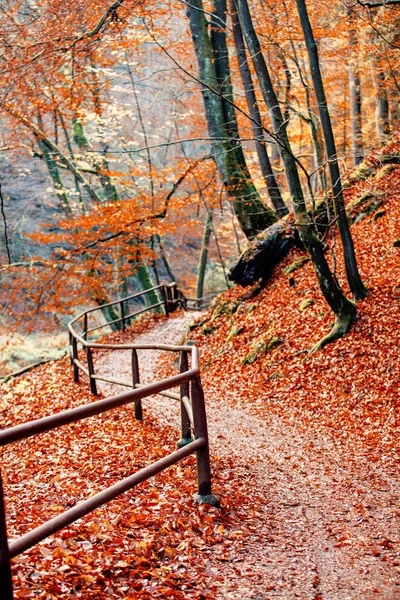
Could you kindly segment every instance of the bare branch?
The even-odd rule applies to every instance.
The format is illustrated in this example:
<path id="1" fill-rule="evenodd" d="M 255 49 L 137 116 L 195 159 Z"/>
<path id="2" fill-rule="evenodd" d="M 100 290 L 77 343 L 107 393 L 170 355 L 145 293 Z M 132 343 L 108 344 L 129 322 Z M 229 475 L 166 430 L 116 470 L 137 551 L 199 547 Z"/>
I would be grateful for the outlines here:
<path id="1" fill-rule="evenodd" d="M 379 7 L 383 7 L 391 5 L 400 5 L 400 0 L 385 0 L 374 2 L 368 2 L 361 0 L 357 0 L 358 4 L 364 7 L 371 8 Z"/>
<path id="2" fill-rule="evenodd" d="M 11 257 L 9 245 L 9 241 L 7 227 L 7 223 L 4 205 L 4 199 L 2 194 L 1 185 L 0 183 L 0 197 L 1 211 L 3 219 L 4 225 L 4 231 L 5 245 L 8 259 L 8 263 L 10 266 L 11 262 Z"/>

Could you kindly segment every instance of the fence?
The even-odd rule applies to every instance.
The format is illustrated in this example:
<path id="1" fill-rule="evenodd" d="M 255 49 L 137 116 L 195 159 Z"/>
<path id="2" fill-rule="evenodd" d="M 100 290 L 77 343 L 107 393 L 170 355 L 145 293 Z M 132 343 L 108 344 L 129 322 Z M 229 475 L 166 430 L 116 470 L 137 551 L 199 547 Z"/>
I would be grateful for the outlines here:
<path id="1" fill-rule="evenodd" d="M 120 324 L 120 328 L 125 332 L 126 324 L 136 317 L 142 314 L 163 306 L 167 316 L 180 307 L 186 310 L 200 310 L 209 306 L 212 296 L 206 296 L 203 298 L 189 298 L 182 293 L 175 282 L 168 284 L 164 283 L 151 288 L 117 300 L 85 311 L 72 320 L 70 325 L 73 325 L 82 320 L 81 324 L 83 337 L 86 339 L 89 334 L 102 328 Z M 119 316 L 102 324 L 93 327 L 89 327 L 89 317 L 97 313 L 102 312 L 108 308 L 114 308 L 118 310 Z M 155 295 L 162 296 L 159 300 L 153 304 L 149 304 L 133 312 L 129 312 L 129 303 L 150 297 Z"/>
<path id="2" fill-rule="evenodd" d="M 217 498 L 212 494 L 207 425 L 204 398 L 200 377 L 198 349 L 194 346 L 148 345 L 122 345 L 99 344 L 87 341 L 88 333 L 105 326 L 89 328 L 88 316 L 96 309 L 91 309 L 79 315 L 69 325 L 70 349 L 75 381 L 79 381 L 79 372 L 83 371 L 89 378 L 92 392 L 97 394 L 96 381 L 100 379 L 123 385 L 129 384 L 95 375 L 92 349 L 103 348 L 115 350 L 128 349 L 132 352 L 132 390 L 7 429 L 0 432 L 0 446 L 4 446 L 110 410 L 124 405 L 135 404 L 135 419 L 142 419 L 142 399 L 160 394 L 180 403 L 181 411 L 181 440 L 177 443 L 178 449 L 159 460 L 83 501 L 18 538 L 9 542 L 7 538 L 6 522 L 2 481 L 0 476 L 0 588 L 2 600 L 13 600 L 10 560 L 44 539 L 163 470 L 175 464 L 191 454 L 196 453 L 197 481 L 196 501 L 219 505 Z M 180 353 L 180 373 L 173 376 L 147 385 L 140 384 L 140 367 L 137 353 L 138 349 L 157 350 Z M 120 316 L 114 322 L 121 322 L 124 329 L 126 321 L 142 312 L 164 304 L 167 314 L 186 299 L 177 290 L 176 283 L 168 286 L 157 286 L 148 291 L 161 290 L 162 301 L 132 314 L 124 310 L 126 301 L 147 293 L 143 292 L 127 298 L 109 305 L 120 304 Z M 87 367 L 78 358 L 78 344 L 86 351 Z M 84 329 L 80 334 L 76 332 L 74 326 L 80 322 Z M 170 390 L 179 387 L 179 394 Z M 191 359 L 189 369 L 189 354 Z"/>

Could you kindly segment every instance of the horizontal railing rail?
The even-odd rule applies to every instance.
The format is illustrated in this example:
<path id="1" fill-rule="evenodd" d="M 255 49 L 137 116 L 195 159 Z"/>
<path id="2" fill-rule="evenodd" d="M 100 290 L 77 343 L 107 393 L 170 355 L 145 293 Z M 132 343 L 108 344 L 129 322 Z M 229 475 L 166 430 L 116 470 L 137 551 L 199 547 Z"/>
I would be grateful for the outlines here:
<path id="1" fill-rule="evenodd" d="M 120 305 L 120 318 L 113 321 L 122 323 L 124 328 L 128 319 L 162 304 L 167 315 L 179 305 L 186 307 L 186 299 L 178 290 L 176 284 L 161 285 L 123 299 L 85 311 L 68 323 L 70 356 L 73 368 L 74 381 L 78 382 L 80 370 L 89 378 L 91 390 L 97 396 L 96 380 L 101 380 L 132 388 L 132 390 L 50 415 L 0 431 L 0 446 L 4 446 L 126 405 L 134 404 L 135 419 L 142 420 L 142 399 L 159 394 L 180 403 L 181 413 L 181 438 L 177 444 L 177 449 L 161 459 L 83 501 L 16 539 L 8 542 L 2 480 L 0 475 L 0 587 L 2 600 L 13 600 L 13 591 L 10 560 L 51 535 L 165 469 L 180 461 L 191 454 L 196 454 L 197 482 L 197 501 L 219 505 L 217 498 L 212 494 L 207 424 L 203 390 L 200 378 L 198 347 L 191 345 L 135 344 L 112 344 L 95 342 L 87 339 L 89 333 L 109 324 L 88 328 L 89 314 L 108 306 Z M 180 354 L 179 374 L 148 384 L 140 383 L 138 350 L 171 352 Z M 131 350 L 132 383 L 122 382 L 95 373 L 94 350 Z M 155 290 L 161 291 L 163 300 L 131 315 L 126 314 L 121 302 L 128 302 Z M 86 352 L 86 366 L 80 359 L 79 352 Z M 179 394 L 172 390 L 179 387 Z M 81 332 L 76 331 L 77 326 L 81 328 Z"/>
<path id="2" fill-rule="evenodd" d="M 180 307 L 186 310 L 201 310 L 209 306 L 213 295 L 205 296 L 201 298 L 190 298 L 180 291 L 176 283 L 173 282 L 168 284 L 163 283 L 148 289 L 117 300 L 100 305 L 86 310 L 79 314 L 70 323 L 70 325 L 80 322 L 84 337 L 93 332 L 114 325 L 120 324 L 123 331 L 131 320 L 144 313 L 163 307 L 167 316 Z M 94 326 L 89 327 L 89 317 L 95 313 L 101 313 L 108 308 L 116 308 L 119 312 L 119 317 Z M 130 302 L 144 299 L 155 294 L 161 295 L 159 301 L 149 305 L 143 306 L 132 312 L 128 311 Z"/>

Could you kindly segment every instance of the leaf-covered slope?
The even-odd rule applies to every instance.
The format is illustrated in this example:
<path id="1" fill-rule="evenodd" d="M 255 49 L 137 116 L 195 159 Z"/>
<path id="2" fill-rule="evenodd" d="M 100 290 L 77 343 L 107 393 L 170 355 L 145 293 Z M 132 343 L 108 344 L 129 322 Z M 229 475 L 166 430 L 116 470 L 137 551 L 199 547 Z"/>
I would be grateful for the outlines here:
<path id="1" fill-rule="evenodd" d="M 398 564 L 398 537 L 394 533 L 398 519 L 399 407 L 399 317 L 400 307 L 399 226 L 400 168 L 380 178 L 372 177 L 354 183 L 348 192 L 350 199 L 369 190 L 381 195 L 380 209 L 353 227 L 361 271 L 369 289 L 369 297 L 359 305 L 359 319 L 348 336 L 310 357 L 306 352 L 330 325 L 330 315 L 320 295 L 311 266 L 292 251 L 260 295 L 243 300 L 247 290 L 237 288 L 223 295 L 205 321 L 189 334 L 201 347 L 202 377 L 208 402 L 217 401 L 238 415 L 237 431 L 229 431 L 222 416 L 219 422 L 220 431 L 212 446 L 214 490 L 222 499 L 222 510 L 192 505 L 191 494 L 195 491 L 193 458 L 171 469 L 33 548 L 14 561 L 15 598 L 126 598 L 159 598 L 196 599 L 257 597 L 268 592 L 289 600 L 294 594 L 335 598 L 384 597 L 383 584 L 392 598 Z M 78 501 L 172 450 L 178 433 L 145 414 L 145 423 L 136 423 L 129 407 L 10 446 L 2 452 L 2 470 L 6 492 L 8 524 L 11 537 L 23 533 Z M 1 428 L 92 400 L 87 383 L 74 384 L 67 359 L 34 370 L 0 387 Z M 238 444 L 244 414 L 254 416 L 262 435 L 262 444 L 248 438 Z M 352 593 L 351 573 L 357 572 L 357 589 Z M 285 274 L 285 268 L 296 262 L 297 269 Z M 134 331 L 142 333 L 148 325 L 136 325 Z M 253 593 L 240 592 L 244 581 Z M 338 566 L 347 565 L 347 580 Z M 113 339 L 123 341 L 120 332 Z"/>
<path id="2" fill-rule="evenodd" d="M 211 576 L 207 566 L 209 547 L 217 547 L 226 561 L 237 551 L 235 543 L 240 545 L 250 536 L 260 515 L 254 504 L 258 491 L 248 494 L 248 474 L 240 470 L 231 474 L 232 465 L 227 459 L 213 458 L 214 481 L 224 499 L 222 510 L 194 504 L 192 496 L 196 490 L 194 456 L 167 470 L 22 554 L 13 561 L 14 598 L 60 598 L 66 596 L 88 600 L 97 599 L 122 598 L 126 600 L 166 598 L 203 600 L 215 598 L 218 579 Z M 135 422 L 133 407 L 126 407 L 7 447 L 2 453 L 2 475 L 5 488 L 9 538 L 15 538 L 93 494 L 173 451 L 179 436 L 174 428 L 162 426 L 145 411 L 145 422 Z M 91 401 L 87 383 L 74 384 L 67 358 L 42 366 L 2 386 L 0 390 L 1 428 L 7 427 Z M 231 486 L 235 487 L 235 503 L 230 500 Z"/>
<path id="3" fill-rule="evenodd" d="M 294 249 L 275 271 L 269 283 L 257 296 L 247 299 L 248 291 L 237 287 L 219 297 L 207 320 L 191 332 L 191 338 L 200 345 L 205 382 L 219 387 L 229 397 L 234 393 L 256 405 L 261 413 L 275 413 L 291 421 L 318 428 L 325 428 L 354 446 L 365 448 L 373 460 L 385 460 L 398 450 L 394 433 L 399 424 L 400 342 L 400 270 L 399 253 L 400 169 L 396 166 L 382 177 L 379 169 L 373 169 L 374 174 L 353 183 L 347 191 L 348 202 L 367 193 L 380 198 L 380 206 L 352 228 L 361 273 L 369 291 L 368 298 L 358 304 L 358 319 L 348 336 L 312 356 L 306 353 L 329 329 L 333 319 L 319 291 L 311 264 L 307 261 L 296 270 L 287 269 L 298 261 L 300 253 Z M 339 280 L 344 281 L 341 257 L 337 255 Z"/>

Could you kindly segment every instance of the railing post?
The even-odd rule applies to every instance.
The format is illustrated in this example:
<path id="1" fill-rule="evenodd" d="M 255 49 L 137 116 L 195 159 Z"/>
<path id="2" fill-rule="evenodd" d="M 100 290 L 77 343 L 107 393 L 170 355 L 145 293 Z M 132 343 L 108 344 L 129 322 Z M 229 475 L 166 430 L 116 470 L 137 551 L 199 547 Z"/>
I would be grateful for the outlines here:
<path id="1" fill-rule="evenodd" d="M 193 441 L 191 433 L 191 425 L 190 420 L 185 407 L 182 401 L 183 396 L 190 397 L 189 390 L 189 382 L 185 382 L 180 385 L 180 395 L 181 401 L 180 400 L 181 413 L 181 431 L 182 435 L 181 439 L 177 443 L 177 449 L 181 448 Z M 186 372 L 188 369 L 188 354 L 186 351 L 182 351 L 180 361 L 180 373 Z"/>
<path id="2" fill-rule="evenodd" d="M 198 492 L 195 496 L 196 503 L 205 503 L 219 507 L 220 504 L 218 499 L 212 492 L 211 483 L 210 463 L 207 424 L 203 389 L 199 376 L 191 381 L 191 392 L 193 412 L 195 439 L 202 437 L 206 440 L 205 446 L 196 452 L 198 488 Z"/>
<path id="3" fill-rule="evenodd" d="M 137 384 L 141 383 L 140 382 L 139 368 L 138 357 L 136 349 L 132 349 L 132 373 L 133 389 L 135 389 Z M 138 420 L 143 420 L 142 407 L 142 403 L 140 399 L 135 401 L 135 418 Z"/>
<path id="4" fill-rule="evenodd" d="M 73 353 L 72 346 L 73 336 L 70 330 L 68 335 L 69 339 L 69 354 L 71 365 L 73 365 Z"/>
<path id="5" fill-rule="evenodd" d="M 161 291 L 165 308 L 165 313 L 168 318 L 170 312 L 169 301 L 169 287 L 165 284 L 162 285 Z"/>
<path id="6" fill-rule="evenodd" d="M 90 388 L 92 393 L 97 396 L 98 395 L 96 381 L 93 376 L 94 376 L 94 365 L 93 360 L 92 349 L 88 346 L 86 350 L 87 352 L 87 361 L 90 380 Z"/>
<path id="7" fill-rule="evenodd" d="M 84 326 L 83 336 L 82 336 L 85 340 L 87 339 L 88 323 L 88 317 L 87 313 L 84 313 L 84 323 L 83 328 Z"/>
<path id="8" fill-rule="evenodd" d="M 125 329 L 125 318 L 124 303 L 122 300 L 120 303 L 120 312 L 122 324 L 122 330 L 124 333 Z"/>
<path id="9" fill-rule="evenodd" d="M 73 370 L 74 378 L 74 382 L 79 382 L 79 369 L 74 360 L 78 360 L 78 347 L 76 338 L 72 335 L 72 345 L 71 343 L 72 348 Z"/>
<path id="10" fill-rule="evenodd" d="M 0 591 L 2 600 L 13 600 L 11 568 L 8 545 L 7 536 L 5 513 L 4 499 L 2 481 L 0 472 Z"/>
<path id="11" fill-rule="evenodd" d="M 177 285 L 174 281 L 169 287 L 170 293 L 170 312 L 171 312 L 175 311 L 178 307 L 178 294 Z"/>

